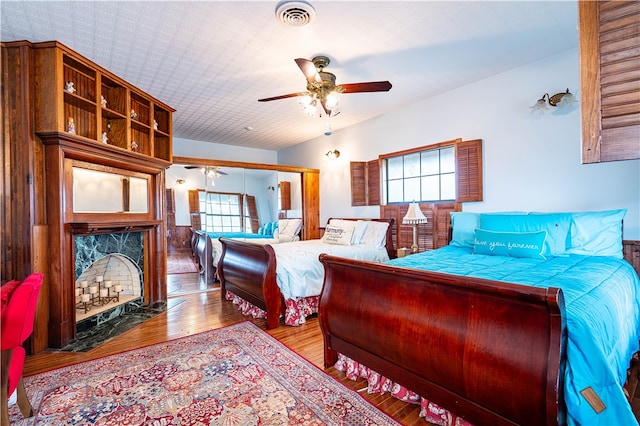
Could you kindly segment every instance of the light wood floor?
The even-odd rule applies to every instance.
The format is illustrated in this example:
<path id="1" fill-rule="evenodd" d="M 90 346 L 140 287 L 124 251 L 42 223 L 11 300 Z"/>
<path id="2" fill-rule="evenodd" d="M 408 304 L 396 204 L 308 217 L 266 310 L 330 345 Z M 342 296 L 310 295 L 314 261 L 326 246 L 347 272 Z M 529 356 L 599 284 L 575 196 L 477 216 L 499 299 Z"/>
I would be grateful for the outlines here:
<path id="1" fill-rule="evenodd" d="M 46 351 L 27 357 L 24 372 L 26 376 L 40 372 L 101 357 L 120 352 L 170 340 L 248 320 L 265 329 L 265 320 L 261 319 L 256 320 L 243 316 L 231 302 L 221 301 L 219 289 L 196 293 L 192 292 L 201 287 L 198 274 L 169 275 L 168 286 L 172 295 L 169 299 L 169 309 L 165 312 L 91 350 L 83 353 L 75 353 Z M 268 332 L 310 362 L 323 369 L 323 351 L 322 338 L 317 318 L 310 318 L 307 323 L 299 327 L 281 326 Z M 369 395 L 365 391 L 360 393 L 378 407 L 404 425 L 428 425 L 425 421 L 419 417 L 419 406 L 402 402 L 387 395 Z M 331 368 L 324 370 L 348 386 L 356 391 L 366 387 L 364 380 L 352 381 L 345 378 L 343 373 Z"/>

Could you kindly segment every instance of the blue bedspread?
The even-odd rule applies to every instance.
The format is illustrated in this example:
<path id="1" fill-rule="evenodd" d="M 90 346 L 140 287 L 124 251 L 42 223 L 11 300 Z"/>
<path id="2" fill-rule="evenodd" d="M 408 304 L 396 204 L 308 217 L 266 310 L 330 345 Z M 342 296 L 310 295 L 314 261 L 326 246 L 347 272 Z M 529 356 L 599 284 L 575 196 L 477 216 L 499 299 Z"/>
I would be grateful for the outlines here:
<path id="1" fill-rule="evenodd" d="M 565 300 L 568 337 L 566 352 L 567 356 L 565 379 L 565 400 L 567 405 L 569 425 L 588 425 L 625 426 L 638 424 L 622 389 L 632 356 L 639 349 L 640 329 L 640 296 L 638 276 L 632 266 L 626 261 L 609 257 L 570 255 L 543 260 L 472 254 L 472 249 L 448 246 L 443 248 L 388 261 L 394 265 L 521 284 L 544 288 L 557 287 L 563 290 Z M 597 414 L 580 392 L 589 387 L 594 390 L 607 408 Z"/>

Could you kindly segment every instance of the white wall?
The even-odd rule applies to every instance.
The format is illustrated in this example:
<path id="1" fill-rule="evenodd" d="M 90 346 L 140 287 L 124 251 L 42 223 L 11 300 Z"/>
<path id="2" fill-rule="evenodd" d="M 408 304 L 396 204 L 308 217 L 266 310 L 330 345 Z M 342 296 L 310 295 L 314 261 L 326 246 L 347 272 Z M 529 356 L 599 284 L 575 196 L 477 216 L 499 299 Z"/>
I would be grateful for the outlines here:
<path id="1" fill-rule="evenodd" d="M 564 114 L 557 111 L 540 116 L 530 113 L 530 106 L 546 92 L 553 94 L 569 89 L 579 98 L 579 69 L 577 48 L 563 53 L 460 88 L 346 129 L 333 132 L 333 136 L 323 136 L 278 152 L 278 163 L 293 164 L 320 169 L 320 222 L 324 223 L 330 217 L 379 217 L 379 207 L 350 207 L 349 162 L 371 160 L 382 154 L 431 144 L 460 137 L 464 139 L 483 139 L 484 202 L 463 204 L 464 211 L 524 210 L 529 211 L 578 211 L 628 208 L 624 223 L 623 238 L 640 241 L 640 160 L 581 165 L 581 120 L 579 106 Z M 336 161 L 322 160 L 322 154 L 332 149 L 338 149 L 342 154 Z M 385 94 L 381 93 L 378 100 L 383 103 Z"/>

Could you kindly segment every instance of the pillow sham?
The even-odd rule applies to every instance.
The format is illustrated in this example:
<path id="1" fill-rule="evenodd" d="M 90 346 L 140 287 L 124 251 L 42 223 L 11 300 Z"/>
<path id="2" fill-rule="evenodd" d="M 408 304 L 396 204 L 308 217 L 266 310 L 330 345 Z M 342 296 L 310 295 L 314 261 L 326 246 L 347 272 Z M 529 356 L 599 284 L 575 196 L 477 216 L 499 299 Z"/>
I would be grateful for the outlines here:
<path id="1" fill-rule="evenodd" d="M 354 231 L 352 236 L 351 245 L 360 244 L 365 231 L 366 231 L 367 221 L 359 220 L 335 219 L 330 219 L 329 224 L 345 228 L 353 228 Z"/>
<path id="2" fill-rule="evenodd" d="M 543 253 L 546 256 L 556 256 L 565 254 L 569 237 L 569 233 L 571 222 L 571 213 L 531 213 L 527 215 L 513 214 L 499 215 L 481 214 L 480 219 L 480 228 L 484 230 L 503 232 L 531 232 L 546 231 L 547 236 L 544 242 L 545 249 Z"/>
<path id="3" fill-rule="evenodd" d="M 279 235 L 284 235 L 294 237 L 299 234 L 302 226 L 302 219 L 298 218 L 293 218 L 291 219 L 281 219 L 276 223 L 278 223 Z"/>
<path id="4" fill-rule="evenodd" d="M 338 245 L 351 245 L 351 239 L 355 228 L 345 228 L 337 226 L 331 225 L 327 225 L 325 228 L 324 234 L 321 240 L 324 243 Z"/>
<path id="5" fill-rule="evenodd" d="M 458 247 L 467 247 L 474 248 L 474 230 L 480 227 L 480 213 L 464 212 L 450 212 L 452 227 L 452 238 L 450 245 Z"/>
<path id="6" fill-rule="evenodd" d="M 545 259 L 543 253 L 545 240 L 547 235 L 547 231 L 529 232 L 495 232 L 477 228 L 474 232 L 474 247 L 473 254 L 479 254 L 495 256 L 504 256 L 522 258 Z"/>
<path id="7" fill-rule="evenodd" d="M 591 212 L 573 212 L 572 217 L 570 235 L 570 246 L 566 253 L 593 256 L 608 256 L 623 259 L 622 231 L 622 221 L 627 212 L 627 209 L 614 210 Z"/>
<path id="8" fill-rule="evenodd" d="M 388 222 L 372 221 L 368 221 L 366 228 L 362 237 L 359 244 L 366 244 L 378 248 L 384 247 L 386 243 L 386 235 L 389 224 Z"/>

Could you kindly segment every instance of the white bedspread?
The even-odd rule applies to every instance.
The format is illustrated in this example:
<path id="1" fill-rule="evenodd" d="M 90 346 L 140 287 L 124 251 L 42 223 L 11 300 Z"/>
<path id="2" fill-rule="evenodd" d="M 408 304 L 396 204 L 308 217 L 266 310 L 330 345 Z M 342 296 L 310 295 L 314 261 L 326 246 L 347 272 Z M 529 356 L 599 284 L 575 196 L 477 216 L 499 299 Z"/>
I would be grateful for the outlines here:
<path id="1" fill-rule="evenodd" d="M 213 264 L 216 268 L 222 255 L 222 244 L 219 239 L 211 238 L 212 248 L 212 252 Z M 261 245 L 270 244 L 278 244 L 280 239 L 270 238 L 252 238 L 248 239 L 238 238 L 231 238 L 238 240 Z"/>
<path id="2" fill-rule="evenodd" d="M 277 244 L 272 246 L 276 255 L 276 281 L 285 299 L 301 297 L 318 296 L 322 289 L 324 274 L 324 269 L 319 260 L 319 255 L 323 253 L 346 258 L 379 262 L 384 262 L 389 260 L 388 254 L 385 248 L 376 248 L 370 245 L 361 244 L 348 246 L 323 243 L 319 240 L 306 240 Z"/>

